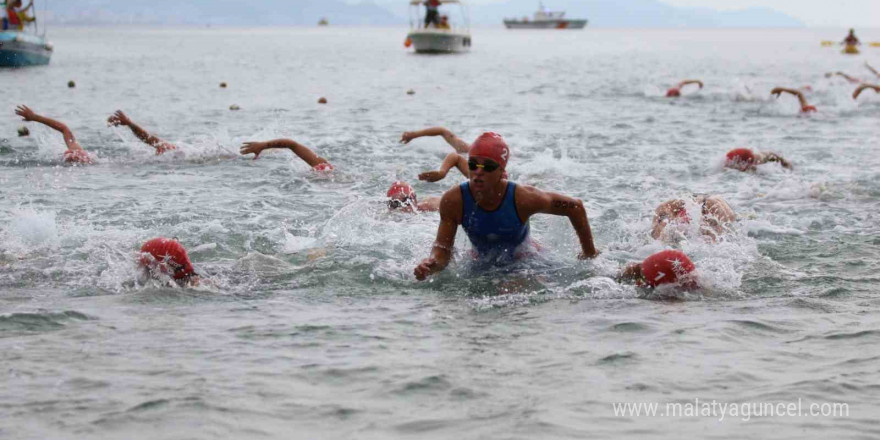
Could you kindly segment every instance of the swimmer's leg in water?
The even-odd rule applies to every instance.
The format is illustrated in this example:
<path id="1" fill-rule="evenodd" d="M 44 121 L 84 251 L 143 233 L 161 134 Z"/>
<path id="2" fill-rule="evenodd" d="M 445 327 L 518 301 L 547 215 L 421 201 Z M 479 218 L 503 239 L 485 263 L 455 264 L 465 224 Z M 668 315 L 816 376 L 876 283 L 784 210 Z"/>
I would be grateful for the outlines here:
<path id="1" fill-rule="evenodd" d="M 134 122 L 120 110 L 118 110 L 108 118 L 108 124 L 112 126 L 127 126 L 139 140 L 156 149 L 156 155 L 160 155 L 167 151 L 177 149 L 176 145 L 167 142 L 149 133 Z"/>
<path id="2" fill-rule="evenodd" d="M 264 142 L 245 142 L 240 149 L 240 154 L 244 155 L 253 153 L 255 161 L 263 151 L 267 149 L 289 149 L 312 168 L 321 168 L 320 164 L 330 164 L 325 158 L 319 156 L 313 151 L 307 147 L 291 139 L 276 139 Z"/>

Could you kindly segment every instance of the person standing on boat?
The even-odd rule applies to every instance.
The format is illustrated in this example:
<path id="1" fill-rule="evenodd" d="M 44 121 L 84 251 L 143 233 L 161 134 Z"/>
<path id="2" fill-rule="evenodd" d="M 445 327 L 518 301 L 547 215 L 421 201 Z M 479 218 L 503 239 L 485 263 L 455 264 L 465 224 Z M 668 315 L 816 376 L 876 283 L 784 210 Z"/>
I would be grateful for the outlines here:
<path id="1" fill-rule="evenodd" d="M 440 26 L 439 12 L 440 0 L 426 0 L 424 4 L 426 8 L 426 14 L 425 18 L 424 27 L 427 28 L 432 24 L 436 27 Z"/>
<path id="2" fill-rule="evenodd" d="M 15 111 L 17 115 L 22 117 L 26 121 L 31 121 L 38 122 L 62 133 L 65 142 L 68 149 L 63 156 L 64 162 L 74 164 L 90 164 L 93 162 L 90 156 L 78 143 L 71 130 L 64 124 L 56 120 L 36 114 L 35 112 L 25 105 L 19 105 Z"/>
<path id="3" fill-rule="evenodd" d="M 33 7 L 33 1 L 30 2 L 27 7 L 22 9 L 22 0 L 10 0 L 7 4 L 6 11 L 9 29 L 13 30 L 22 31 L 24 28 L 25 23 L 35 22 L 35 17 L 27 15 L 27 11 Z"/>
<path id="4" fill-rule="evenodd" d="M 510 150 L 500 135 L 489 132 L 481 135 L 469 148 L 468 166 L 470 173 L 468 181 L 447 191 L 442 197 L 440 203 L 440 225 L 429 257 L 423 260 L 413 271 L 417 280 L 424 280 L 433 274 L 444 270 L 451 259 L 455 237 L 459 224 L 464 229 L 479 259 L 501 264 L 515 260 L 524 254 L 522 247 L 531 243 L 529 217 L 541 213 L 568 217 L 579 239 L 581 250 L 579 258 L 594 258 L 599 254 L 595 247 L 586 211 L 581 200 L 563 195 L 509 182 L 503 175 L 510 155 Z"/>

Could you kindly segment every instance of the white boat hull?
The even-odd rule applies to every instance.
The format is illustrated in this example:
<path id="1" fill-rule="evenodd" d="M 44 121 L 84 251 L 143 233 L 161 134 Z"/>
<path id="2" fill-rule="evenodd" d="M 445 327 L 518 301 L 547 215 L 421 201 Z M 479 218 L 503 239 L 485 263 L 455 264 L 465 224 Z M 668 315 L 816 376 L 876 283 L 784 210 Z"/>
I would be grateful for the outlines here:
<path id="1" fill-rule="evenodd" d="M 551 20 L 531 21 L 509 20 L 504 20 L 505 27 L 509 29 L 583 29 L 587 24 L 588 20 L 564 20 Z"/>
<path id="2" fill-rule="evenodd" d="M 471 36 L 467 33 L 461 33 L 450 31 L 426 30 L 421 30 L 408 33 L 408 38 L 411 42 L 416 53 L 432 54 L 453 53 L 458 53 L 469 52 L 471 45 Z"/>

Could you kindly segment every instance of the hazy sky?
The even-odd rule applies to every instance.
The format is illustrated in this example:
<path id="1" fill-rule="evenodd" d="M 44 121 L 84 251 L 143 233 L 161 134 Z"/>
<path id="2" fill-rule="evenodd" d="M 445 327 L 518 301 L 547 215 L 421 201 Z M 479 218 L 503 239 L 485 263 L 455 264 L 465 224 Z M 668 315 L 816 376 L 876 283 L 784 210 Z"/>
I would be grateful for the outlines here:
<path id="1" fill-rule="evenodd" d="M 839 0 L 835 1 L 827 0 L 660 0 L 665 3 L 677 6 L 686 6 L 707 7 L 721 10 L 740 9 L 751 7 L 769 7 L 785 13 L 801 20 L 809 26 L 852 27 L 880 27 L 880 0 Z"/>
<path id="2" fill-rule="evenodd" d="M 873 27 L 880 28 L 880 0 L 726 0 L 658 0 L 664 3 L 676 6 L 702 7 L 723 10 L 742 9 L 750 7 L 765 7 L 774 9 L 799 19 L 809 26 L 822 27 Z M 481 4 L 502 2 L 505 0 L 466 0 L 471 4 Z M 405 3 L 405 0 L 372 0 L 383 5 Z M 553 0 L 544 0 L 544 5 L 553 10 Z M 539 0 L 535 0 L 536 6 Z M 628 0 L 619 0 L 625 2 Z"/>

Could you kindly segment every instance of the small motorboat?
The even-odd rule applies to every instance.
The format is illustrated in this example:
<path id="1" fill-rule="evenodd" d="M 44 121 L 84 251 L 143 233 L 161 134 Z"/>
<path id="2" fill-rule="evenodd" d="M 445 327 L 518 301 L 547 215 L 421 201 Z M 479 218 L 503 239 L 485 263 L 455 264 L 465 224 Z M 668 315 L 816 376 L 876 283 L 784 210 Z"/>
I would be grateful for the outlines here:
<path id="1" fill-rule="evenodd" d="M 469 51 L 471 47 L 470 25 L 466 8 L 460 0 L 436 0 L 440 6 L 454 6 L 458 11 L 458 20 L 454 22 L 445 19 L 449 15 L 439 15 L 437 21 L 426 25 L 426 15 L 425 0 L 410 0 L 410 25 L 411 29 L 407 36 L 405 43 L 405 47 L 413 47 L 416 53 L 427 54 L 461 53 Z"/>
<path id="2" fill-rule="evenodd" d="M 45 40 L 42 36 L 16 31 L 2 31 L 0 34 L 0 67 L 22 67 L 49 64 L 53 51 L 53 46 Z"/>
<path id="3" fill-rule="evenodd" d="M 53 46 L 45 39 L 45 28 L 41 34 L 37 21 L 23 30 L 19 30 L 17 26 L 10 26 L 5 14 L 5 8 L 1 9 L 3 15 L 3 26 L 0 32 L 0 67 L 23 67 L 39 65 L 47 65 L 50 61 L 53 51 Z M 2 4 L 6 4 L 5 0 Z"/>
<path id="4" fill-rule="evenodd" d="M 565 18 L 565 12 L 554 12 L 546 10 L 541 2 L 538 11 L 534 13 L 534 17 L 530 20 L 525 16 L 522 20 L 512 19 L 504 19 L 504 26 L 509 29 L 583 29 L 587 24 L 588 20 L 584 19 L 569 19 Z"/>

